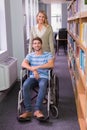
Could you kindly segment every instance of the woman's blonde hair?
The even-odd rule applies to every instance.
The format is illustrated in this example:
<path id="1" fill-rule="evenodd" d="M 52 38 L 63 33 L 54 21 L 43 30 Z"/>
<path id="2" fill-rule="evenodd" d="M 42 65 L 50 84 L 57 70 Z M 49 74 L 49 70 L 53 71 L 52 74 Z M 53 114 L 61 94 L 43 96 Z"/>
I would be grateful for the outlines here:
<path id="1" fill-rule="evenodd" d="M 37 18 L 40 12 L 41 13 L 43 14 L 45 18 L 44 24 L 46 27 L 49 23 L 48 24 L 48 19 L 46 14 L 45 11 L 41 10 L 42 11 L 39 11 L 36 17 L 37 21 L 38 24 L 38 18 Z"/>

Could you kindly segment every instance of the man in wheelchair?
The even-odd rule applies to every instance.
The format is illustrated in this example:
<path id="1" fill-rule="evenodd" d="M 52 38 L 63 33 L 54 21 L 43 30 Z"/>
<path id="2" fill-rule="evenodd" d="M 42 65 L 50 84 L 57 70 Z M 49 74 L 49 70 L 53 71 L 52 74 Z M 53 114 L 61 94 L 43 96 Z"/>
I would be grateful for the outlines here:
<path id="1" fill-rule="evenodd" d="M 25 112 L 20 115 L 19 118 L 22 120 L 31 119 L 32 115 L 31 96 L 31 91 L 32 87 L 35 87 L 38 82 L 39 87 L 38 94 L 35 105 L 34 109 L 34 113 L 33 115 L 38 119 L 43 119 L 45 118 L 43 113 L 42 110 L 42 106 L 44 98 L 46 94 L 48 81 L 48 74 L 49 68 L 53 68 L 54 66 L 54 58 L 50 52 L 43 52 L 42 47 L 42 40 L 38 37 L 37 37 L 33 39 L 32 44 L 32 45 L 34 52 L 31 53 L 27 55 L 25 59 L 24 59 L 22 63 L 22 67 L 25 68 L 30 71 L 30 76 L 27 78 L 23 84 L 23 96 L 24 100 Z"/>

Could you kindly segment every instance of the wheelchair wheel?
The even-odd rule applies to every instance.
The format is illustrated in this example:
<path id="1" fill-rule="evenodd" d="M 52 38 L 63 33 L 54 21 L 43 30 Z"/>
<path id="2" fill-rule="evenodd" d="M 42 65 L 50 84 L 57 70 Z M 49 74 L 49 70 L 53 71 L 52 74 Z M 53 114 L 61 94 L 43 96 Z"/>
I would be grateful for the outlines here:
<path id="1" fill-rule="evenodd" d="M 57 76 L 55 74 L 54 76 L 54 80 L 55 92 L 55 105 L 58 106 L 59 98 L 59 80 Z"/>
<path id="2" fill-rule="evenodd" d="M 51 92 L 52 93 L 51 96 L 52 94 L 51 98 L 52 96 L 52 101 L 55 106 L 58 107 L 59 97 L 59 79 L 58 78 L 54 73 L 52 81 L 52 85 L 51 89 L 52 87 Z"/>
<path id="3" fill-rule="evenodd" d="M 52 117 L 54 118 L 58 118 L 58 108 L 54 105 L 50 105 L 50 109 Z"/>

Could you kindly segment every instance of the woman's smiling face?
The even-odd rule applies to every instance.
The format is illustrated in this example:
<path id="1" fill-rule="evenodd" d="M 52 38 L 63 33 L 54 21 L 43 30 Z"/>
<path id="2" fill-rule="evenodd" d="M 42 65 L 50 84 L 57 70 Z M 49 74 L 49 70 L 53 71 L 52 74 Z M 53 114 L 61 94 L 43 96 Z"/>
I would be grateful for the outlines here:
<path id="1" fill-rule="evenodd" d="M 45 22 L 45 17 L 43 13 L 39 13 L 37 16 L 37 22 L 41 24 L 44 24 Z"/>

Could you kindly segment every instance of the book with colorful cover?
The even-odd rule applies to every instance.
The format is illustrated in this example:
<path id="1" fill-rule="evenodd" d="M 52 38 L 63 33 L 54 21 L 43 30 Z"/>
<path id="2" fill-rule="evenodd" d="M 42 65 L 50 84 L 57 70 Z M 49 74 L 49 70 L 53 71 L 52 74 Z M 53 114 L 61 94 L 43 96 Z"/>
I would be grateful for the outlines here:
<path id="1" fill-rule="evenodd" d="M 80 52 L 80 66 L 83 72 L 85 73 L 86 60 L 86 56 L 84 51 L 81 49 Z"/>
<path id="2" fill-rule="evenodd" d="M 87 22 L 83 22 L 81 25 L 81 41 L 84 46 L 87 47 Z"/>

